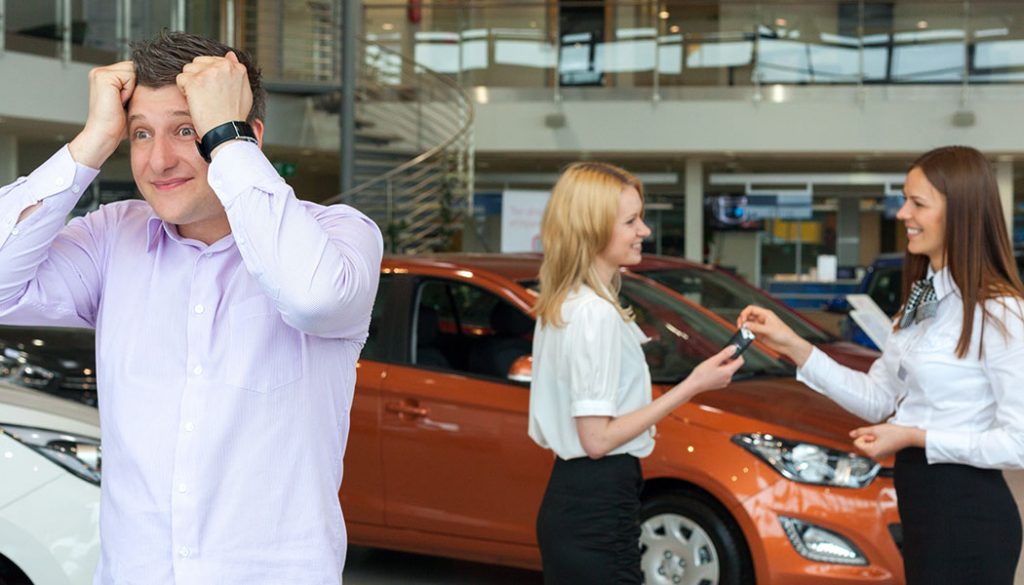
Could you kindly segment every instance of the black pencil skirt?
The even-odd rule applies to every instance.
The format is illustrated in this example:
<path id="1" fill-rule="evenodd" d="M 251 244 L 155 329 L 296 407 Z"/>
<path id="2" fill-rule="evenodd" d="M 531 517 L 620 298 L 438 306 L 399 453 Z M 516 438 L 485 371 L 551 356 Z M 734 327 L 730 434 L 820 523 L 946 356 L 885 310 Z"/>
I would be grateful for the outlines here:
<path id="1" fill-rule="evenodd" d="M 922 448 L 907 448 L 896 453 L 895 482 L 904 537 L 903 552 L 907 585 L 1013 585 L 1022 542 L 1022 530 L 1018 509 L 1001 471 L 954 464 L 928 464 Z"/>
<path id="2" fill-rule="evenodd" d="M 640 565 L 639 536 L 639 513 L 642 478 L 639 460 L 631 455 L 614 455 L 595 460 L 586 457 L 569 460 L 556 459 L 537 519 L 537 533 L 542 562 L 545 585 L 641 585 L 643 581 Z"/>

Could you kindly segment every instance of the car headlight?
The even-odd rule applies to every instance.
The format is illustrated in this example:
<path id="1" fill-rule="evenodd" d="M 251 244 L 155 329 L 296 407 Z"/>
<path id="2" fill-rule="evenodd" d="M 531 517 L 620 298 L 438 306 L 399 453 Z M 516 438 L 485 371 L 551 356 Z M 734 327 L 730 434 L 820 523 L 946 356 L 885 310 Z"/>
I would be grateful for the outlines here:
<path id="1" fill-rule="evenodd" d="M 67 470 L 78 477 L 96 485 L 100 485 L 102 464 L 101 445 L 98 439 L 48 430 L 5 424 L 0 424 L 0 431 L 16 440 Z"/>
<path id="2" fill-rule="evenodd" d="M 877 475 L 881 467 L 878 463 L 866 457 L 807 442 L 789 440 L 762 433 L 749 433 L 732 436 L 733 442 L 743 447 L 769 464 L 786 478 L 799 482 L 820 485 L 857 488 L 869 485 Z"/>
<path id="3" fill-rule="evenodd" d="M 11 348 L 4 348 L 0 356 L 0 378 L 21 386 L 37 389 L 43 389 L 50 385 L 57 374 L 48 369 L 28 362 L 23 353 Z"/>
<path id="4" fill-rule="evenodd" d="M 0 347 L 4 350 L 0 352 L 0 378 L 8 378 L 21 366 L 17 358 L 17 352 Z"/>

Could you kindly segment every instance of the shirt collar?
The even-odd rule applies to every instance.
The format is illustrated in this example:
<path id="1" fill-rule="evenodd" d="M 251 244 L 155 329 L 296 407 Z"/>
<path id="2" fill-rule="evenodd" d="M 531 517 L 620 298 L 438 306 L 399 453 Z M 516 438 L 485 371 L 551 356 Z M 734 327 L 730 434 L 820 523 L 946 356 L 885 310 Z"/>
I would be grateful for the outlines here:
<path id="1" fill-rule="evenodd" d="M 159 242 L 161 231 L 165 231 L 164 223 L 159 217 L 152 213 L 147 222 L 147 245 L 146 249 L 147 253 L 152 253 L 156 248 Z"/>
<path id="2" fill-rule="evenodd" d="M 954 293 L 960 297 L 960 290 L 953 280 L 948 265 L 936 272 L 929 265 L 927 273 L 927 277 L 931 277 L 937 300 L 941 301 L 946 296 L 951 293 Z"/>
<path id="3" fill-rule="evenodd" d="M 147 220 L 147 239 L 146 252 L 151 253 L 156 249 L 163 235 L 165 235 L 177 243 L 205 249 L 210 252 L 218 252 L 231 247 L 234 243 L 233 235 L 229 233 L 228 235 L 208 246 L 204 246 L 202 243 L 182 238 L 175 225 L 167 223 L 157 216 L 154 211 Z"/>

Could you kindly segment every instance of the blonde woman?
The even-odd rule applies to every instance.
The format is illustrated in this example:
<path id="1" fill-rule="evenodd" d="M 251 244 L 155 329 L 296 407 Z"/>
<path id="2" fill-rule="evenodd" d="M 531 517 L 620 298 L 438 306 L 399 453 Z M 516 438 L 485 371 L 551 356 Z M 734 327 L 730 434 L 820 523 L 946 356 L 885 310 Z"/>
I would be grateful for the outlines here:
<path id="1" fill-rule="evenodd" d="M 646 339 L 629 311 L 617 303 L 621 267 L 640 262 L 642 241 L 651 233 L 643 220 L 643 188 L 638 179 L 620 167 L 588 162 L 569 165 L 556 184 L 542 219 L 541 236 L 545 254 L 540 273 L 540 295 L 536 309 L 538 318 L 534 339 L 529 434 L 538 445 L 553 450 L 556 459 L 536 524 L 546 584 L 641 584 L 638 514 L 642 481 L 639 461 L 654 449 L 653 425 L 699 392 L 725 387 L 744 361 L 732 358 L 732 347 L 700 364 L 689 377 L 653 401 L 650 376 L 641 345 Z"/>

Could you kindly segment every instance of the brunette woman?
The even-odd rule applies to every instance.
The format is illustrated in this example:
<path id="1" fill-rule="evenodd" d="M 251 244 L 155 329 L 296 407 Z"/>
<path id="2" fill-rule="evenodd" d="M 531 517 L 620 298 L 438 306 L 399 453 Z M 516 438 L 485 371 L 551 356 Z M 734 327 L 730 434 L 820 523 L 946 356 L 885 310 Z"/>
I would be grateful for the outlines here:
<path id="1" fill-rule="evenodd" d="M 908 244 L 903 272 L 904 300 L 882 354 L 866 375 L 843 367 L 797 336 L 770 311 L 750 306 L 739 317 L 762 341 L 790 357 L 799 367 L 797 378 L 865 420 L 887 422 L 853 430 L 854 445 L 872 457 L 883 458 L 895 453 L 895 482 L 902 524 L 904 562 L 908 585 L 1012 585 L 1021 546 L 1021 525 L 1016 505 L 1000 470 L 1024 466 L 1024 291 L 1015 264 L 994 175 L 987 160 L 976 149 L 954 146 L 928 151 L 913 164 L 904 184 L 905 201 L 897 216 L 906 226 Z"/>

